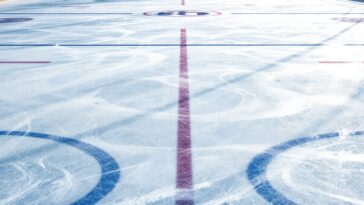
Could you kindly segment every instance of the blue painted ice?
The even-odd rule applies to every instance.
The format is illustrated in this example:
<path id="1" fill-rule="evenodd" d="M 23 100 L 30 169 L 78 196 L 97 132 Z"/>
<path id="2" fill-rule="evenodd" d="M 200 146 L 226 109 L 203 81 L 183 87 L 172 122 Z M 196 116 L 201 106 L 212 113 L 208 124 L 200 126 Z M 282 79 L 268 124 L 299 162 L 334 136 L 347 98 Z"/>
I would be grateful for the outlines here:
<path id="1" fill-rule="evenodd" d="M 193 176 L 193 198 L 195 204 L 213 205 L 218 204 L 234 204 L 253 205 L 282 204 L 279 196 L 294 204 L 364 204 L 364 136 L 352 132 L 364 131 L 364 56 L 364 5 L 362 1 L 330 0 L 252 0 L 244 1 L 234 0 L 216 1 L 188 0 L 183 1 L 120 0 L 0 0 L 0 132 L 0 156 L 0 205 L 47 205 L 70 204 L 77 202 L 94 190 L 99 200 L 88 202 L 108 205 L 153 204 L 175 204 L 176 188 L 176 161 L 180 50 L 180 29 L 185 28 L 187 33 Z M 74 146 L 44 137 L 39 138 L 29 137 L 29 133 L 46 134 L 40 136 L 55 136 L 93 147 Z M 303 143 L 291 143 L 326 133 L 336 133 L 335 137 Z M 248 166 L 261 155 L 266 165 L 257 163 L 250 176 Z M 259 192 L 259 185 L 266 182 L 280 195 L 273 195 L 270 188 Z M 105 185 L 98 189 L 98 185 L 106 176 Z M 103 154 L 98 157 L 92 156 L 94 152 Z"/>

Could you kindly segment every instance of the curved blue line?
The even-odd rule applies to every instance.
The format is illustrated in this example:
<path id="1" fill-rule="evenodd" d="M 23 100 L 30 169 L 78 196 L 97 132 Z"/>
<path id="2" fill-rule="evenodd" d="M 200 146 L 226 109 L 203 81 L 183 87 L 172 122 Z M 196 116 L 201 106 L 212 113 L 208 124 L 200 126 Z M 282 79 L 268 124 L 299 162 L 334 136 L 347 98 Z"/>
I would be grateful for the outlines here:
<path id="1" fill-rule="evenodd" d="M 95 187 L 87 194 L 83 197 L 72 203 L 72 205 L 91 205 L 95 204 L 103 198 L 114 189 L 119 180 L 120 176 L 120 171 L 118 163 L 116 162 L 114 158 L 101 149 L 90 144 L 79 141 L 78 140 L 69 138 L 52 135 L 38 133 L 17 131 L 0 131 L 0 135 L 23 137 L 23 136 L 44 139 L 51 140 L 56 142 L 65 144 L 76 148 L 86 153 L 92 157 L 98 162 L 101 169 L 101 177 L 99 181 Z"/>
<path id="2" fill-rule="evenodd" d="M 296 205 L 296 203 L 292 201 L 283 195 L 274 188 L 270 183 L 266 176 L 267 168 L 274 158 L 293 147 L 301 145 L 318 140 L 334 138 L 341 135 L 338 133 L 329 133 L 311 137 L 304 137 L 288 141 L 276 146 L 272 147 L 264 152 L 254 157 L 251 162 L 250 162 L 246 171 L 249 182 L 253 185 L 255 191 L 267 201 L 274 205 Z M 364 131 L 357 131 L 349 134 L 349 136 L 354 136 L 363 135 Z"/>

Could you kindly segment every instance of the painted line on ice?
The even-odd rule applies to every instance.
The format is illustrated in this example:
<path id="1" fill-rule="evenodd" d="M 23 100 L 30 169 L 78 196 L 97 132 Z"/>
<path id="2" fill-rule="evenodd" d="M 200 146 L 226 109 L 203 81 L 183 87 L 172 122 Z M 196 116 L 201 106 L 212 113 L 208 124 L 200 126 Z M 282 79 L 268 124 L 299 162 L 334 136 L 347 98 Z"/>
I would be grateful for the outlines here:
<path id="1" fill-rule="evenodd" d="M 61 13 L 33 13 L 16 13 L 0 12 L 0 15 L 130 15 L 134 13 L 89 13 L 81 12 Z"/>
<path id="2" fill-rule="evenodd" d="M 120 169 L 118 164 L 113 157 L 101 149 L 90 144 L 79 141 L 75 139 L 63 137 L 58 136 L 38 133 L 17 131 L 0 131 L 1 136 L 27 137 L 43 139 L 54 141 L 60 143 L 79 149 L 93 158 L 97 161 L 101 169 L 101 176 L 98 182 L 94 188 L 87 194 L 81 198 L 71 204 L 72 205 L 92 205 L 97 203 L 113 190 L 118 182 L 120 177 Z"/>
<path id="3" fill-rule="evenodd" d="M 364 63 L 364 61 L 360 62 L 361 61 L 356 62 L 350 61 L 319 61 L 320 64 L 345 64 L 360 63 Z"/>
<path id="4" fill-rule="evenodd" d="M 49 61 L 0 61 L 0 64 L 48 64 L 52 62 Z"/>
<path id="5" fill-rule="evenodd" d="M 343 44 L 346 46 L 364 46 L 364 44 Z"/>
<path id="6" fill-rule="evenodd" d="M 332 20 L 343 22 L 350 23 L 364 23 L 364 18 L 349 18 L 346 17 L 342 18 L 332 18 Z"/>
<path id="7" fill-rule="evenodd" d="M 320 13 L 309 13 L 311 12 L 304 13 L 306 12 L 298 13 L 291 12 L 283 13 L 268 13 L 270 12 L 264 13 L 265 12 L 259 13 L 240 13 L 236 12 L 238 13 L 232 13 L 230 14 L 237 15 L 343 15 L 360 14 L 364 14 L 363 12 L 359 13 L 338 13 L 332 12 L 324 13 L 326 12 Z"/>
<path id="8" fill-rule="evenodd" d="M 177 191 L 176 196 L 176 205 L 190 205 L 194 204 L 193 197 L 193 181 L 192 164 L 191 141 L 191 128 L 190 115 L 189 92 L 188 65 L 187 46 L 187 36 L 186 29 L 181 29 L 180 57 L 179 72 L 179 87 L 178 120 L 178 128 L 177 151 L 177 162 L 176 187 Z"/>
<path id="9" fill-rule="evenodd" d="M 281 144 L 273 147 L 258 155 L 253 158 L 251 162 L 250 162 L 246 171 L 249 182 L 254 187 L 255 191 L 267 201 L 274 205 L 296 205 L 296 203 L 286 197 L 274 188 L 267 177 L 267 171 L 268 167 L 273 160 L 279 155 L 285 152 L 294 147 L 306 144 L 307 143 L 325 139 L 337 138 L 341 135 L 337 133 L 329 133 L 316 136 L 312 137 L 304 137 L 288 141 Z M 364 135 L 364 131 L 357 131 L 349 134 L 348 136 L 360 136 Z"/>
<path id="10" fill-rule="evenodd" d="M 0 18 L 0 22 L 1 24 L 16 23 L 31 21 L 34 19 L 32 18 Z"/>
<path id="11" fill-rule="evenodd" d="M 73 8 L 77 8 L 82 9 L 90 7 L 89 5 L 63 5 L 60 7 Z"/>
<path id="12" fill-rule="evenodd" d="M 110 13 L 90 12 L 92 13 L 82 12 L 72 12 L 68 13 L 64 12 L 60 13 L 56 12 L 49 12 L 45 13 L 37 12 L 0 12 L 0 15 L 131 15 L 136 13 L 127 12 L 111 13 Z M 236 15 L 349 15 L 364 14 L 363 12 L 359 13 L 241 13 L 237 12 L 235 13 L 231 13 L 229 14 Z M 181 0 L 181 4 L 185 6 L 185 1 Z M 142 14 L 146 12 L 143 12 L 139 14 Z"/>
<path id="13" fill-rule="evenodd" d="M 178 47 L 181 45 L 179 44 L 55 44 L 47 43 L 45 44 L 0 44 L 0 47 Z M 364 44 L 332 44 L 334 45 L 317 43 L 318 44 L 187 44 L 184 46 L 189 47 L 313 47 L 334 46 L 360 47 L 364 46 Z"/>
<path id="14" fill-rule="evenodd" d="M 163 11 L 158 11 L 144 12 L 143 15 L 149 16 L 168 17 L 189 17 L 187 18 L 196 17 L 205 17 L 221 15 L 221 12 L 212 11 L 194 10 L 161 10 Z"/>

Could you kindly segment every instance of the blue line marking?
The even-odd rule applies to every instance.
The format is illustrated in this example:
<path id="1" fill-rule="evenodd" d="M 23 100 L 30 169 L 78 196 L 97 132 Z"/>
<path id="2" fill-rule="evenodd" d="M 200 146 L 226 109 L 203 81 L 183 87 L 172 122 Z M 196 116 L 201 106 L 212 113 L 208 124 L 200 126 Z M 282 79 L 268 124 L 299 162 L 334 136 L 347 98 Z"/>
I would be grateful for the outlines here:
<path id="1" fill-rule="evenodd" d="M 69 12 L 71 13 L 63 12 L 60 13 L 56 12 L 49 12 L 45 13 L 37 12 L 0 12 L 0 15 L 69 15 L 67 14 L 74 15 L 130 15 L 135 14 L 130 12 L 111 13 L 91 12 L 90 13 L 84 12 Z M 364 14 L 363 12 L 346 13 L 340 12 L 320 12 L 322 13 L 316 12 L 318 13 L 312 12 L 298 12 L 296 13 L 292 12 L 288 12 L 284 13 L 284 12 L 281 13 L 265 12 L 249 13 L 241 12 L 235 12 L 229 14 L 236 15 L 347 15 Z"/>
<path id="2" fill-rule="evenodd" d="M 179 44 L 62 44 L 47 43 L 43 44 L 0 44 L 0 47 L 58 47 L 56 46 L 65 47 L 178 47 L 181 45 Z M 193 47 L 311 47 L 330 46 L 330 44 L 317 43 L 309 44 L 302 43 L 299 43 L 295 44 L 186 44 L 186 46 Z M 364 46 L 364 44 L 359 43 L 357 44 L 341 44 L 341 46 L 345 46 L 352 47 L 357 46 L 359 47 Z"/>
<path id="3" fill-rule="evenodd" d="M 354 14 L 352 15 L 359 14 L 364 14 L 363 12 L 351 13 L 340 13 L 330 12 L 324 13 L 326 12 L 320 13 L 314 13 L 306 12 L 308 13 L 302 12 L 296 13 L 292 12 L 282 13 L 250 13 L 243 13 L 235 12 L 237 13 L 232 13 L 230 14 L 237 15 L 349 15 Z"/>
<path id="4" fill-rule="evenodd" d="M 72 203 L 72 205 L 91 205 L 95 204 L 103 198 L 114 189 L 119 180 L 120 176 L 120 170 L 118 165 L 114 158 L 101 149 L 90 144 L 79 141 L 78 140 L 69 138 L 52 135 L 38 133 L 17 131 L 0 131 L 0 135 L 12 136 L 21 137 L 28 137 L 44 139 L 51 140 L 56 142 L 65 144 L 78 149 L 86 153 L 92 157 L 98 162 L 101 169 L 101 177 L 99 181 L 95 187 L 86 195 L 80 199 Z"/>
<path id="5" fill-rule="evenodd" d="M 339 137 L 341 135 L 338 133 L 329 133 L 311 137 L 304 137 L 288 141 L 282 144 L 275 146 L 256 156 L 252 160 L 249 164 L 247 170 L 246 169 L 248 179 L 251 184 L 254 188 L 256 192 L 260 195 L 267 201 L 274 205 L 296 205 L 296 203 L 287 198 L 276 190 L 270 183 L 266 175 L 267 168 L 274 158 L 280 154 L 296 146 L 302 145 L 307 143 L 324 139 L 327 139 Z M 363 135 L 364 131 L 357 131 L 349 134 L 349 136 L 356 136 Z"/>
<path id="6" fill-rule="evenodd" d="M 45 44 L 0 44 L 0 47 L 54 47 L 58 46 L 69 47 L 178 47 L 181 45 L 179 44 L 54 44 L 49 43 Z M 316 44 L 188 44 L 185 46 L 196 47 L 310 47 L 329 46 L 329 44 L 323 44 L 320 43 Z M 363 46 L 364 44 L 345 44 L 342 46 Z"/>
<path id="7" fill-rule="evenodd" d="M 186 44 L 186 46 L 198 47 L 211 46 L 233 46 L 252 47 L 261 47 L 268 46 L 266 47 L 275 46 L 284 46 L 282 47 L 289 46 L 299 46 L 297 47 L 306 46 L 322 46 L 322 44 Z M 59 46 L 74 46 L 78 47 L 83 46 L 89 47 L 87 46 L 129 46 L 133 47 L 142 46 L 178 46 L 179 48 L 180 44 L 60 44 Z"/>
<path id="8" fill-rule="evenodd" d="M 4 12 L 0 12 L 0 15 L 130 15 L 134 13 L 12 13 Z"/>
<path id="9" fill-rule="evenodd" d="M 353 1 L 363 3 L 364 3 L 364 0 L 350 0 Z"/>
<path id="10" fill-rule="evenodd" d="M 0 18 L 0 23 L 16 23 L 30 21 L 34 19 L 30 18 Z"/>
<path id="11" fill-rule="evenodd" d="M 345 46 L 364 46 L 364 44 L 345 44 Z"/>

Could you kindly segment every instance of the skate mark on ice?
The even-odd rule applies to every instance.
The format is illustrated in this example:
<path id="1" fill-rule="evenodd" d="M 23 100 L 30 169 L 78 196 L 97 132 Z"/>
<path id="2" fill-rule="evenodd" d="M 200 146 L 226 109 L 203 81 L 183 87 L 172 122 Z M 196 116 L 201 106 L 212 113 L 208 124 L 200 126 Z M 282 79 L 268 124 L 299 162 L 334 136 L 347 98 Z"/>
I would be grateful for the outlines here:
<path id="1" fill-rule="evenodd" d="M 63 144 L 79 149 L 93 158 L 97 161 L 100 167 L 101 171 L 101 175 L 100 179 L 95 187 L 87 194 L 83 197 L 72 203 L 72 205 L 90 205 L 95 204 L 102 199 L 108 194 L 112 191 L 118 182 L 120 177 L 120 169 L 118 164 L 114 158 L 101 149 L 90 144 L 79 141 L 75 139 L 39 133 L 30 132 L 14 131 L 0 131 L 0 136 L 28 137 L 35 138 L 50 140 L 59 143 Z"/>
<path id="2" fill-rule="evenodd" d="M 255 191 L 267 201 L 274 205 L 296 205 L 296 203 L 282 194 L 272 186 L 267 177 L 267 169 L 271 162 L 281 154 L 287 151 L 292 148 L 312 142 L 327 139 L 337 138 L 340 137 L 340 133 L 336 132 L 337 133 L 330 133 L 319 135 L 312 137 L 304 137 L 288 141 L 281 144 L 273 147 L 258 155 L 253 158 L 249 164 L 246 171 L 247 177 L 251 185 L 254 187 Z M 348 134 L 348 136 L 353 137 L 359 137 L 363 135 L 364 131 L 356 131 Z"/>

